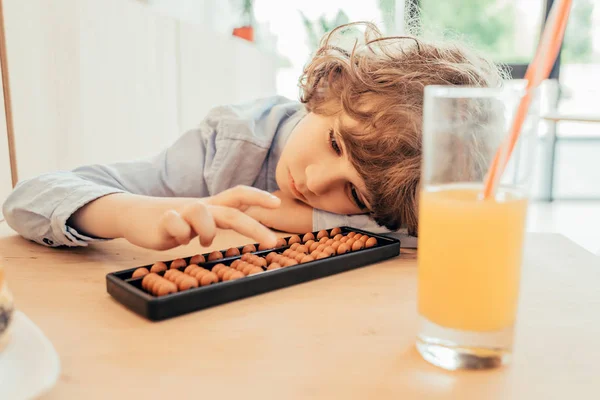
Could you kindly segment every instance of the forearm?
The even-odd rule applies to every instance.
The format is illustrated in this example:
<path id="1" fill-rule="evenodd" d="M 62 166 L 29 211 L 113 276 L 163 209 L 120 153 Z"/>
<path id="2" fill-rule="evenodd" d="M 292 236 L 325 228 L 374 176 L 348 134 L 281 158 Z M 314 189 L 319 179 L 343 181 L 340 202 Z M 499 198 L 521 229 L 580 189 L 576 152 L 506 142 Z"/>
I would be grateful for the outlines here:
<path id="1" fill-rule="evenodd" d="M 304 233 L 312 231 L 312 218 L 313 208 L 301 203 L 295 204 L 292 207 L 284 202 L 280 208 L 276 209 L 267 209 L 255 207 L 249 208 L 246 213 L 269 228 L 284 232 L 295 233 Z"/>
<path id="2" fill-rule="evenodd" d="M 107 239 L 122 238 L 127 225 L 136 220 L 138 215 L 143 215 L 144 218 L 157 218 L 168 209 L 175 208 L 180 204 L 184 205 L 190 199 L 180 198 L 160 198 L 124 193 L 117 193 L 101 197 L 87 204 L 75 212 L 69 219 L 67 224 L 79 232 L 88 236 Z"/>

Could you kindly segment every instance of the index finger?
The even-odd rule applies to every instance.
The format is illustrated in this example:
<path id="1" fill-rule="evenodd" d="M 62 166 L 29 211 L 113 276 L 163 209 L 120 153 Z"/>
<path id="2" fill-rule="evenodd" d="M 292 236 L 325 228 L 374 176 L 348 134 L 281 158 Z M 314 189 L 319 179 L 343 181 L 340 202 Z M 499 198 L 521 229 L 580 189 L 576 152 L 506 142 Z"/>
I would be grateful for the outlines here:
<path id="1" fill-rule="evenodd" d="M 249 206 L 258 206 L 271 209 L 277 208 L 281 205 L 281 200 L 277 196 L 262 190 L 247 186 L 236 186 L 236 187 L 229 189 L 207 199 L 207 204 L 236 208 L 238 209 Z"/>
<path id="2" fill-rule="evenodd" d="M 278 238 L 271 230 L 256 220 L 242 212 L 234 208 L 218 206 L 210 206 L 211 213 L 218 227 L 224 229 L 232 229 L 245 236 L 253 239 L 259 243 L 264 244 L 269 247 L 275 247 Z"/>

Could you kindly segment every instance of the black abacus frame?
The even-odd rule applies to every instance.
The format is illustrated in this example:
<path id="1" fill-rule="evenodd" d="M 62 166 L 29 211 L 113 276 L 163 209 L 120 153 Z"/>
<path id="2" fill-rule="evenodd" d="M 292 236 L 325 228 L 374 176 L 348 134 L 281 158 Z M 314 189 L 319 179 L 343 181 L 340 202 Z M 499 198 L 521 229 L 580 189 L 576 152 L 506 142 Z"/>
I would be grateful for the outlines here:
<path id="1" fill-rule="evenodd" d="M 107 292 L 119 302 L 134 312 L 152 321 L 159 321 L 218 305 L 321 278 L 362 267 L 397 256 L 400 252 L 400 240 L 376 234 L 367 231 L 344 226 L 340 228 L 344 235 L 353 232 L 375 237 L 378 243 L 375 247 L 364 249 L 292 266 L 248 276 L 240 279 L 213 284 L 159 297 L 148 294 L 141 287 L 141 278 L 131 278 L 131 273 L 141 266 L 106 274 Z M 212 269 L 214 265 L 221 263 L 228 265 L 236 259 L 241 258 L 241 255 L 203 263 L 203 267 Z M 282 252 L 290 246 L 288 245 L 275 249 L 261 250 L 252 253 L 263 257 L 273 251 Z M 189 263 L 190 257 L 183 258 Z M 164 261 L 168 265 L 172 260 Z M 149 269 L 152 265 L 143 265 Z M 312 232 L 316 236 L 318 232 Z"/>

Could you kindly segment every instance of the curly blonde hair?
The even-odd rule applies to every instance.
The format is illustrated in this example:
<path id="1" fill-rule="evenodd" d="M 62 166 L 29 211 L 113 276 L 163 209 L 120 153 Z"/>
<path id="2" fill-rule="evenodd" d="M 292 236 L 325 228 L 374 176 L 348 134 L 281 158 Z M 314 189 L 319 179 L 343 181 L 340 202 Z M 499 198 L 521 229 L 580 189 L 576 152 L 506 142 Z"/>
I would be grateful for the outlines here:
<path id="1" fill-rule="evenodd" d="M 301 99 L 309 112 L 338 117 L 339 134 L 342 138 L 351 161 L 365 182 L 373 220 L 391 230 L 406 228 L 411 235 L 418 235 L 418 191 L 420 178 L 422 117 L 425 85 L 466 85 L 483 87 L 500 86 L 503 79 L 502 69 L 462 44 L 425 39 L 412 36 L 384 37 L 373 23 L 360 22 L 340 26 L 323 37 L 320 47 L 306 67 L 300 79 Z M 342 42 L 348 39 L 348 29 L 365 26 L 361 39 L 351 38 L 352 48 L 348 49 Z M 341 123 L 344 115 L 355 122 L 350 126 Z"/>

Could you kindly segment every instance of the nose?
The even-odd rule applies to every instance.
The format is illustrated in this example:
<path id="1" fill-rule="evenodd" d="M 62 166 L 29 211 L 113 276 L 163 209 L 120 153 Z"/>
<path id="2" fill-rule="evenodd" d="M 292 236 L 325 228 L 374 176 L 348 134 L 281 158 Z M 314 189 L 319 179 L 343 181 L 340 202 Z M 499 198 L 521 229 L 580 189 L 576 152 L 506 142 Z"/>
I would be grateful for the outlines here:
<path id="1" fill-rule="evenodd" d="M 339 166 L 333 163 L 329 164 L 323 163 L 315 164 L 317 163 L 308 165 L 305 171 L 306 177 L 306 186 L 308 190 L 318 196 L 322 195 L 333 188 L 336 183 L 340 182 L 343 178 L 342 172 Z"/>

